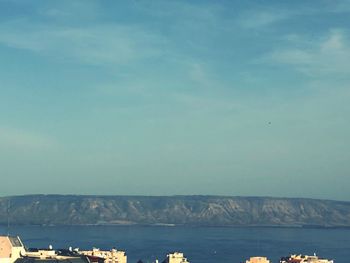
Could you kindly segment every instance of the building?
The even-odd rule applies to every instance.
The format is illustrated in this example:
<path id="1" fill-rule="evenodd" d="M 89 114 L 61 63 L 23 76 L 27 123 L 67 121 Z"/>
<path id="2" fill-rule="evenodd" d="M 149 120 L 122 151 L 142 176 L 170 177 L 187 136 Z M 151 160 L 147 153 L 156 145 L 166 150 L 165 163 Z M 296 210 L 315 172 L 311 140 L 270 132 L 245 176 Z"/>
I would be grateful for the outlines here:
<path id="1" fill-rule="evenodd" d="M 248 260 L 246 260 L 246 263 L 270 263 L 270 261 L 265 257 L 252 257 Z"/>
<path id="2" fill-rule="evenodd" d="M 72 257 L 66 256 L 68 257 L 52 258 L 45 258 L 27 257 L 19 258 L 14 262 L 17 263 L 90 263 L 89 259 L 86 257 Z"/>
<path id="3" fill-rule="evenodd" d="M 280 263 L 333 263 L 333 260 L 323 259 L 325 258 L 320 258 L 314 254 L 313 256 L 303 255 L 291 255 L 287 257 L 282 257 L 280 261 Z"/>
<path id="4" fill-rule="evenodd" d="M 0 263 L 12 263 L 16 261 L 19 258 L 25 255 L 25 250 L 24 246 L 22 242 L 18 236 L 0 236 Z"/>
<path id="5" fill-rule="evenodd" d="M 91 261 L 85 256 L 80 255 L 73 251 L 69 250 L 52 250 L 52 248 L 48 249 L 30 249 L 26 250 L 21 240 L 18 236 L 0 236 L 0 263 L 91 263 Z"/>
<path id="6" fill-rule="evenodd" d="M 37 258 L 43 259 L 48 258 L 56 258 L 58 256 L 55 250 L 49 249 L 34 249 L 30 248 L 32 249 L 27 249 L 25 255 L 26 257 Z"/>
<path id="7" fill-rule="evenodd" d="M 168 254 L 166 258 L 162 263 L 189 263 L 189 262 L 185 256 L 184 258 L 184 254 L 180 252 L 175 252 Z"/>
<path id="8" fill-rule="evenodd" d="M 108 251 L 102 251 L 98 249 L 94 249 L 89 251 L 85 251 L 71 250 L 73 248 L 53 250 L 51 245 L 48 249 L 27 249 L 27 251 L 19 237 L 7 236 L 0 236 L 0 263 L 60 263 L 58 262 L 73 263 L 127 263 L 126 253 L 123 251 L 118 251 L 115 249 Z"/>
<path id="9" fill-rule="evenodd" d="M 100 258 L 104 259 L 104 263 L 127 263 L 127 257 L 125 251 L 121 251 L 114 249 L 109 250 L 111 251 L 104 251 L 97 248 L 93 248 L 93 250 L 83 251 L 78 251 L 79 254 L 84 255 L 89 257 Z"/>

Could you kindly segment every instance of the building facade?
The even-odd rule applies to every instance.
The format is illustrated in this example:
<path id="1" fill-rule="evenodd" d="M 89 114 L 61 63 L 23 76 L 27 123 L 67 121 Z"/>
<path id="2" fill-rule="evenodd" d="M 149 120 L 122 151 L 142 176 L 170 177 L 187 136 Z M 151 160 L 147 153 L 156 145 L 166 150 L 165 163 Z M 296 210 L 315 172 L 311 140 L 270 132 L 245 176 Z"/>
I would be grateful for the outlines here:
<path id="1" fill-rule="evenodd" d="M 246 263 L 270 263 L 270 261 L 265 257 L 252 257 L 248 260 L 246 260 Z"/>
<path id="2" fill-rule="evenodd" d="M 184 254 L 180 252 L 176 252 L 168 254 L 166 258 L 163 262 L 164 263 L 189 263 L 189 262 L 185 256 L 184 258 Z"/>
<path id="3" fill-rule="evenodd" d="M 127 263 L 127 257 L 125 251 L 121 251 L 114 249 L 109 250 L 111 251 L 103 251 L 99 249 L 95 248 L 92 250 L 82 251 L 78 251 L 78 253 L 82 255 L 95 257 L 102 258 L 104 259 L 104 263 Z"/>
<path id="4" fill-rule="evenodd" d="M 16 260 L 24 255 L 25 255 L 25 250 L 24 246 L 22 242 L 18 236 L 0 236 L 0 263 L 12 263 L 16 261 Z"/>
<path id="5" fill-rule="evenodd" d="M 315 255 L 311 256 L 305 255 L 289 255 L 291 256 L 281 258 L 280 263 L 333 263 L 333 260 L 332 260 L 321 258 Z"/>

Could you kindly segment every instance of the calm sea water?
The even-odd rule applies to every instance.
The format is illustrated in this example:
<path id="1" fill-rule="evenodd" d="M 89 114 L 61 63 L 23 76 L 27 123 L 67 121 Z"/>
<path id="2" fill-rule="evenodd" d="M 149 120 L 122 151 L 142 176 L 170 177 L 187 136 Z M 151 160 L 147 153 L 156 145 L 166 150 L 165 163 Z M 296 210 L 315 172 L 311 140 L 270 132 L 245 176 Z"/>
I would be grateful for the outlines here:
<path id="1" fill-rule="evenodd" d="M 10 231 L 11 235 L 19 235 L 27 247 L 47 247 L 51 244 L 56 248 L 78 247 L 82 249 L 90 249 L 95 246 L 105 250 L 114 247 L 126 251 L 128 256 L 128 262 L 133 263 L 140 259 L 146 262 L 150 262 L 157 258 L 161 261 L 169 251 L 183 251 L 191 263 L 239 263 L 251 256 L 266 256 L 276 263 L 281 256 L 297 253 L 310 254 L 316 253 L 320 256 L 334 259 L 336 263 L 350 263 L 350 229 L 309 229 L 287 228 L 225 228 L 203 227 L 166 227 L 126 226 L 66 226 L 54 227 L 26 226 L 16 227 L 12 226 Z M 0 227 L 0 233 L 6 233 L 6 227 Z"/>

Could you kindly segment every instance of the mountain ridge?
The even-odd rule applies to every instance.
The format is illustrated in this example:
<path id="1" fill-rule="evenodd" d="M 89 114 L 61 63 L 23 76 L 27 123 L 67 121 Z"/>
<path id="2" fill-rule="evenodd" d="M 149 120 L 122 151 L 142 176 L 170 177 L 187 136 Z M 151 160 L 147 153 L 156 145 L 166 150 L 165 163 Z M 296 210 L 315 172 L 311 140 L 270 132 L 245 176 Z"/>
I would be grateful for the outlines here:
<path id="1" fill-rule="evenodd" d="M 350 227 L 350 201 L 340 201 L 304 198 L 224 196 L 202 195 L 149 196 L 101 195 L 41 195 L 28 195 L 0 197 L 0 224 L 7 224 L 7 207 L 10 202 L 9 219 L 13 225 L 97 225 L 102 224 L 123 225 L 128 224 L 151 225 L 180 225 L 203 226 L 247 226 L 310 227 L 314 226 L 323 227 Z"/>

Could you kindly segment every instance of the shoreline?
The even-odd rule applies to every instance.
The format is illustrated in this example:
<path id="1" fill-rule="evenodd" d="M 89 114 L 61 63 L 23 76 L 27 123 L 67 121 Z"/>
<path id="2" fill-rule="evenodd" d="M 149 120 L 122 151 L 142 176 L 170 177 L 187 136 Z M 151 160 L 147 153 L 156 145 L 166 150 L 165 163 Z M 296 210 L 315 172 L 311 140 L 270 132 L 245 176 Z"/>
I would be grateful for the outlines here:
<path id="1" fill-rule="evenodd" d="M 350 226 L 333 226 L 311 225 L 203 225 L 181 224 L 159 223 L 151 224 L 129 223 L 122 224 L 110 223 L 98 223 L 94 224 L 12 224 L 11 227 L 101 227 L 105 226 L 110 227 L 160 227 L 183 228 L 250 228 L 255 229 L 253 228 L 258 228 L 295 229 L 323 229 L 327 230 L 344 229 L 349 229 L 350 231 Z M 5 224 L 0 224 L 0 227 L 6 228 L 8 226 Z"/>

